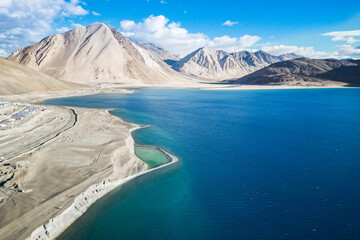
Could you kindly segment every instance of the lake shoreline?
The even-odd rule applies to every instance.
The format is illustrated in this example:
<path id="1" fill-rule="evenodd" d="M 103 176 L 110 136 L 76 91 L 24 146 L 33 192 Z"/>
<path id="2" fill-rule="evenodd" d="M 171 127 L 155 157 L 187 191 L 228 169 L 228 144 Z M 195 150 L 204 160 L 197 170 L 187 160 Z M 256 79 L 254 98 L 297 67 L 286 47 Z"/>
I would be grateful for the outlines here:
<path id="1" fill-rule="evenodd" d="M 37 148 L 25 153 L 19 158 L 15 158 L 11 160 L 14 166 L 18 163 L 32 166 L 20 171 L 19 175 L 15 174 L 16 180 L 21 187 L 21 192 L 17 193 L 16 199 L 25 203 L 32 198 L 40 203 L 31 208 L 25 207 L 18 203 L 16 209 L 11 210 L 9 205 L 13 201 L 6 201 L 1 204 L 4 224 L 0 229 L 0 239 L 6 239 L 10 237 L 21 239 L 54 239 L 64 231 L 77 219 L 95 202 L 109 192 L 138 177 L 156 170 L 170 166 L 178 161 L 177 157 L 161 149 L 171 159 L 169 163 L 150 169 L 145 162 L 138 158 L 134 152 L 135 143 L 131 132 L 147 126 L 128 122 L 117 116 L 111 114 L 110 109 L 101 109 L 78 107 L 44 105 L 38 103 L 48 99 L 90 95 L 101 93 L 115 93 L 128 94 L 134 92 L 130 90 L 118 90 L 114 91 L 99 91 L 64 92 L 52 96 L 48 94 L 7 96 L 1 98 L 11 101 L 37 103 L 51 109 L 71 109 L 78 117 L 73 129 L 58 135 L 48 143 L 44 144 L 41 148 Z M 22 185 L 23 182 L 38 182 L 37 178 L 49 178 L 48 174 L 53 176 L 48 184 L 55 184 L 59 186 L 52 193 L 44 188 L 37 187 L 30 188 Z M 74 167 L 71 159 L 87 160 L 81 163 L 86 167 L 81 167 L 80 174 Z M 50 167 L 62 158 L 67 158 L 66 162 L 62 160 L 60 169 Z M 112 129 L 105 136 L 102 130 L 104 121 L 108 124 L 107 129 Z M 43 168 L 43 164 L 48 165 L 48 172 L 40 172 L 35 175 L 33 174 Z M 41 122 L 35 123 L 29 121 L 28 126 L 41 126 Z M 80 136 L 89 134 L 89 130 L 92 136 L 84 139 Z M 40 194 L 46 197 L 46 201 L 35 196 Z M 69 144 L 63 153 L 64 143 Z M 58 148 L 61 154 L 52 151 Z M 63 113 L 59 118 L 67 119 Z M 44 161 L 51 158 L 53 161 Z M 61 181 L 65 178 L 71 180 Z M 55 177 L 58 173 L 60 177 Z M 87 174 L 91 175 L 84 178 Z M 78 149 L 84 149 L 79 152 Z"/>
<path id="2" fill-rule="evenodd" d="M 88 203 L 84 209 L 79 215 L 74 213 L 73 211 L 76 206 L 75 202 L 70 207 L 63 211 L 58 215 L 53 218 L 46 224 L 40 226 L 33 231 L 34 237 L 35 239 L 37 237 L 37 233 L 45 234 L 43 239 L 47 239 L 51 237 L 48 236 L 50 230 L 56 232 L 55 237 L 58 236 L 67 228 L 78 218 L 97 200 L 104 196 L 109 192 L 114 189 L 119 187 L 125 183 L 131 180 L 161 168 L 163 168 L 173 164 L 179 161 L 177 157 L 171 154 L 160 148 L 162 150 L 173 159 L 171 162 L 149 170 L 135 174 L 126 178 L 115 181 L 103 182 L 93 185 L 92 185 L 79 195 L 76 196 L 80 198 L 75 200 L 84 204 L 84 198 L 87 198 L 85 192 L 89 190 L 90 192 L 96 190 L 101 189 L 102 193 L 91 197 L 92 202 Z M 77 94 L 74 92 L 63 94 L 59 94 L 56 98 L 62 98 L 78 96 L 87 96 L 96 94 L 115 93 L 133 93 L 133 91 L 127 89 L 123 90 L 116 89 L 119 91 L 97 91 L 81 92 L 81 94 Z M 251 90 L 274 89 L 328 89 L 339 88 L 343 89 L 348 87 L 343 87 L 339 86 L 333 87 L 325 86 L 323 87 L 294 87 L 272 88 L 260 88 L 238 89 L 234 88 L 228 89 L 214 88 L 216 89 L 202 88 L 196 88 L 202 90 Z M 17 96 L 25 102 L 38 102 L 47 99 L 53 98 L 55 97 L 46 95 L 34 95 L 29 98 L 29 96 Z M 58 221 L 57 217 L 61 216 L 66 210 L 66 214 L 72 215 L 68 218 L 72 220 L 66 220 L 67 223 L 57 229 L 49 226 L 53 224 Z M 134 139 L 131 133 L 138 129 L 147 126 L 142 126 L 138 125 L 138 127 L 132 128 L 129 132 L 132 143 L 133 144 L 128 146 L 128 150 L 133 151 L 135 144 Z M 107 109 L 107 113 L 112 116 L 120 119 L 124 122 L 122 118 L 112 115 Z M 100 109 L 99 111 L 104 111 L 104 109 Z M 90 108 L 82 108 L 85 110 Z M 72 207 L 74 209 L 67 210 Z M 47 227 L 46 226 L 47 224 L 51 224 Z M 168 86 L 163 88 L 169 88 Z M 136 123 L 131 125 L 137 125 Z"/>
<path id="3" fill-rule="evenodd" d="M 123 179 L 113 182 L 109 182 L 109 184 L 103 183 L 106 187 L 106 191 L 103 195 L 95 197 L 95 200 L 86 206 L 84 212 L 74 217 L 65 225 L 59 227 L 54 238 L 58 237 L 62 233 L 74 222 L 85 213 L 88 208 L 96 201 L 100 199 L 113 190 L 132 180 L 162 168 L 167 167 L 179 161 L 177 157 L 171 154 L 160 147 L 151 145 L 141 145 L 136 143 L 132 134 L 135 131 L 139 129 L 149 127 L 150 125 L 139 125 L 129 131 L 133 142 L 132 149 L 133 150 L 135 146 L 142 146 L 153 147 L 161 151 L 171 159 L 170 162 L 154 168 L 149 168 L 144 172 L 138 173 Z M 322 89 L 351 88 L 344 86 L 267 86 L 249 85 L 251 86 L 237 85 L 216 85 L 206 84 L 206 87 L 197 84 L 189 87 L 179 86 L 151 86 L 151 88 L 187 89 L 210 90 L 208 91 L 217 90 L 223 91 L 232 90 L 283 90 L 296 89 L 294 90 L 303 89 Z M 148 88 L 149 86 L 130 86 L 118 91 L 104 91 L 76 94 L 67 94 L 64 96 L 59 96 L 59 98 L 81 96 L 90 96 L 96 94 L 117 93 L 130 94 L 135 93 L 133 89 L 142 88 Z M 31 237 L 27 239 L 35 239 L 38 234 L 48 232 L 48 228 L 43 225 L 34 230 L 31 236 L 35 235 L 34 238 Z M 73 203 L 71 206 L 62 213 L 49 221 L 49 223 L 57 221 L 57 218 L 62 218 L 64 212 L 71 212 L 75 206 Z M 90 187 L 78 196 L 80 198 L 94 188 L 101 186 L 101 184 L 97 184 Z M 107 112 L 112 115 L 108 110 Z M 76 202 L 75 198 L 74 204 Z M 45 100 L 51 99 L 49 98 Z"/>
<path id="4" fill-rule="evenodd" d="M 50 219 L 47 223 L 40 226 L 33 231 L 28 239 L 44 239 L 54 239 L 58 237 L 80 217 L 97 201 L 104 197 L 108 193 L 109 193 L 127 183 L 142 176 L 158 170 L 163 169 L 172 165 L 179 162 L 179 158 L 174 155 L 157 146 L 150 146 L 158 149 L 170 158 L 172 160 L 169 162 L 154 168 L 149 168 L 143 172 L 139 172 L 125 178 L 112 181 L 110 180 L 104 180 L 100 183 L 91 186 L 75 198 L 73 203 L 66 209 L 61 213 L 54 218 Z M 133 132 L 144 127 L 138 125 L 129 131 L 131 140 L 127 146 L 129 150 L 133 151 L 136 144 L 132 135 L 132 131 Z"/>

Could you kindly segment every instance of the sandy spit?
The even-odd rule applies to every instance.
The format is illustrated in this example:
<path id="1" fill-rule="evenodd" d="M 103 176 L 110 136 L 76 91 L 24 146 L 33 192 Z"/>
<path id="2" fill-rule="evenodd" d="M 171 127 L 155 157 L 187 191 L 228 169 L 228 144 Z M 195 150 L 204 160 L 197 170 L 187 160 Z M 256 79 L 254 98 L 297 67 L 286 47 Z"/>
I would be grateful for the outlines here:
<path id="1" fill-rule="evenodd" d="M 171 162 L 152 169 L 148 169 L 145 171 L 136 173 L 127 177 L 123 179 L 105 180 L 100 183 L 92 185 L 86 190 L 78 196 L 77 196 L 72 204 L 59 215 L 52 219 L 47 223 L 39 227 L 32 232 L 30 237 L 26 240 L 54 239 L 60 235 L 68 227 L 83 214 L 84 214 L 89 207 L 99 199 L 104 196 L 111 191 L 132 180 L 146 174 L 150 173 L 159 169 L 167 167 L 179 161 L 177 157 L 161 149 L 161 150 L 171 158 Z M 126 144 L 129 150 L 131 150 L 134 154 L 134 141 L 131 136 L 126 139 Z M 138 126 L 133 128 L 130 132 L 131 132 L 142 127 Z"/>

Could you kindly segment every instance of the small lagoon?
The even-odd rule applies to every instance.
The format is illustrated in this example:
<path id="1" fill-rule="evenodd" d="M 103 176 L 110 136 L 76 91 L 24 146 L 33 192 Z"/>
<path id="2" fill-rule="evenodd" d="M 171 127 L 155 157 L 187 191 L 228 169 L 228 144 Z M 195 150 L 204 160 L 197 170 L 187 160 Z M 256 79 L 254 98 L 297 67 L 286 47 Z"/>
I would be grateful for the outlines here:
<path id="1" fill-rule="evenodd" d="M 163 151 L 156 147 L 148 146 L 135 146 L 135 152 L 136 156 L 146 163 L 148 165 L 149 169 L 155 168 L 167 163 L 171 162 L 171 158 L 167 155 Z"/>

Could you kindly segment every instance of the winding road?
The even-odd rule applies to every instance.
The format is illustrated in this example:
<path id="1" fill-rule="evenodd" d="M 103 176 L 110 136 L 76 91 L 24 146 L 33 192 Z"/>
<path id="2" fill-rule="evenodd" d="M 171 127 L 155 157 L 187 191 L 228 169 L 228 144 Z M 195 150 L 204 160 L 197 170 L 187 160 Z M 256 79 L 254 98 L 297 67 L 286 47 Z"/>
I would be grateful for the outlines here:
<path id="1" fill-rule="evenodd" d="M 74 109 L 62 107 L 61 108 L 65 109 L 69 112 L 71 116 L 68 122 L 60 129 L 47 135 L 28 144 L 24 146 L 16 151 L 9 153 L 3 156 L 4 160 L 0 161 L 1 163 L 5 163 L 9 161 L 14 158 L 18 157 L 33 150 L 38 148 L 57 137 L 62 133 L 70 129 L 75 126 L 78 120 L 78 116 L 75 111 Z"/>

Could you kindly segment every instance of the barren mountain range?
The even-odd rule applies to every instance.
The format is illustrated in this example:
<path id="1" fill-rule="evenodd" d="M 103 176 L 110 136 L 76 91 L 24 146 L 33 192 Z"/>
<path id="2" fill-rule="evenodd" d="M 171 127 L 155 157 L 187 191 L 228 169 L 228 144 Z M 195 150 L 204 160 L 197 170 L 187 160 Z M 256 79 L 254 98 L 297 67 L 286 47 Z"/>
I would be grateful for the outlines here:
<path id="1" fill-rule="evenodd" d="M 274 56 L 261 50 L 253 53 L 248 51 L 242 51 L 231 53 L 221 50 L 214 50 L 206 48 L 200 48 L 178 61 L 172 64 L 174 69 L 181 72 L 198 77 L 220 80 L 238 78 L 277 62 L 302 57 L 295 54 L 285 54 L 278 56 Z"/>
<path id="2" fill-rule="evenodd" d="M 124 83 L 151 84 L 170 83 L 186 81 L 188 79 L 172 69 L 156 54 L 148 50 L 146 46 L 139 45 L 124 37 L 114 29 L 107 25 L 102 23 L 98 23 L 85 27 L 80 27 L 62 34 L 56 34 L 45 38 L 36 44 L 19 50 L 10 55 L 9 59 L 32 68 L 56 78 L 73 82 L 86 84 L 91 83 L 105 82 L 110 83 Z"/>
<path id="3" fill-rule="evenodd" d="M 45 38 L 37 44 L 18 50 L 9 56 L 9 59 L 27 67 L 20 66 L 3 59 L 0 62 L 0 67 L 7 69 L 1 73 L 2 78 L 3 93 L 15 92 L 10 79 L 16 79 L 15 75 L 22 76 L 29 75 L 32 70 L 35 78 L 31 79 L 24 77 L 20 80 L 36 81 L 33 85 L 41 89 L 64 89 L 73 86 L 65 81 L 91 85 L 100 83 L 136 85 L 171 84 L 190 84 L 205 81 L 200 79 L 212 79 L 207 81 L 220 81 L 232 84 L 284 85 L 318 86 L 331 85 L 359 85 L 359 61 L 327 60 L 315 60 L 307 59 L 293 53 L 289 53 L 278 56 L 274 56 L 263 51 L 252 52 L 242 51 L 231 53 L 224 51 L 201 48 L 180 59 L 163 49 L 159 48 L 152 44 L 134 42 L 106 24 L 97 23 L 86 27 L 80 27 L 61 34 L 55 34 Z M 11 91 L 3 90 L 10 87 Z M 25 73 L 13 74 L 21 71 Z M 49 81 L 47 85 L 40 85 L 45 83 Z"/>
<path id="4" fill-rule="evenodd" d="M 251 85 L 276 85 L 299 86 L 320 86 L 333 85 L 356 86 L 360 86 L 360 60 L 352 60 L 348 61 L 331 59 L 326 59 L 322 60 L 316 59 L 299 58 L 299 59 L 290 60 L 276 63 L 241 78 L 240 79 L 225 81 L 225 83 Z"/>

